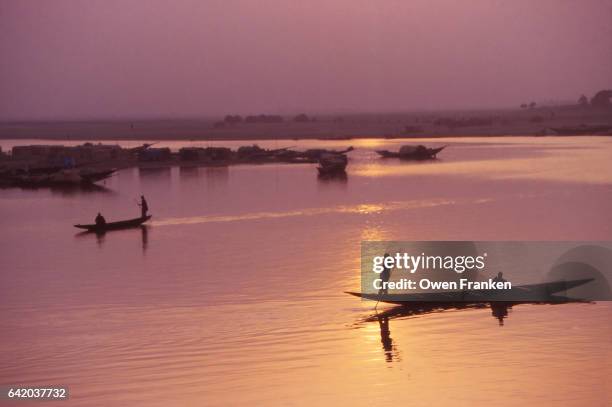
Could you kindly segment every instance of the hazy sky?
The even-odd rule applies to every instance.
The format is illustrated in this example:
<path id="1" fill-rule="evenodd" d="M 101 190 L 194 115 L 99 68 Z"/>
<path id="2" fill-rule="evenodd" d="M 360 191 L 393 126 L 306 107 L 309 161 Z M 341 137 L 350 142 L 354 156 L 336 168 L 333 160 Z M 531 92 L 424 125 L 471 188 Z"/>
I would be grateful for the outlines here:
<path id="1" fill-rule="evenodd" d="M 0 120 L 32 118 L 45 119 L 127 117 L 181 117 L 226 114 L 344 111 L 372 111 L 514 106 L 525 101 L 576 100 L 582 92 L 590 96 L 597 90 L 612 87 L 612 0 L 203 0 L 197 1 L 123 0 L 52 1 L 0 0 Z"/>

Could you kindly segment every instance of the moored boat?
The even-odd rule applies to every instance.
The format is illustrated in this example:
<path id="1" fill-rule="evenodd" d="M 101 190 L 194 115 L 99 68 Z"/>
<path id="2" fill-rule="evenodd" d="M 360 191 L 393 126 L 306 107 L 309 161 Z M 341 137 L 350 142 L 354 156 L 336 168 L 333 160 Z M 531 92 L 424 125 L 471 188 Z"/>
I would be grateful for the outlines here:
<path id="1" fill-rule="evenodd" d="M 58 170 L 54 169 L 44 170 L 18 171 L 8 172 L 1 177 L 9 186 L 30 187 L 43 187 L 66 186 L 90 186 L 99 181 L 107 178 L 116 172 L 116 169 L 111 169 L 97 170 L 84 168 L 80 169 L 73 168 L 71 169 L 62 169 Z"/>
<path id="2" fill-rule="evenodd" d="M 395 152 L 387 150 L 377 150 L 376 152 L 383 158 L 397 158 L 409 160 L 422 160 L 435 159 L 438 153 L 442 151 L 446 146 L 444 146 L 437 148 L 428 148 L 422 145 L 413 146 L 411 145 L 406 145 L 401 147 L 399 151 Z"/>
<path id="3" fill-rule="evenodd" d="M 321 155 L 317 169 L 320 175 L 328 175 L 344 173 L 349 160 L 345 154 L 339 154 L 328 153 Z"/>
<path id="4" fill-rule="evenodd" d="M 491 289 L 426 292 L 391 294 L 386 294 L 380 295 L 376 293 L 345 292 L 349 294 L 367 300 L 378 301 L 386 303 L 402 305 L 411 305 L 425 303 L 473 303 L 506 302 L 510 303 L 548 301 L 554 300 L 555 294 L 572 289 L 593 281 L 592 277 L 587 279 L 565 280 L 518 286 L 513 287 L 509 290 L 491 290 Z"/>
<path id="5" fill-rule="evenodd" d="M 96 224 L 78 224 L 74 225 L 74 227 L 92 232 L 96 232 L 98 233 L 113 230 L 125 229 L 130 228 L 137 227 L 141 225 L 152 217 L 152 215 L 148 215 L 148 216 L 131 219 L 113 222 L 108 222 L 102 225 Z"/>

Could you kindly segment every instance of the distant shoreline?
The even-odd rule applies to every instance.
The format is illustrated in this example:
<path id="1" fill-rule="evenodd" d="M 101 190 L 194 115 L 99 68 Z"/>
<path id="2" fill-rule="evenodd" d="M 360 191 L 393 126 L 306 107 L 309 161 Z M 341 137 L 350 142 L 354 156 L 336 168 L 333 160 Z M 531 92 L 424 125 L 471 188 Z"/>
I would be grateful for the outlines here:
<path id="1" fill-rule="evenodd" d="M 144 136 L 124 137 L 110 136 L 82 137 L 42 136 L 23 136 L 19 137 L 3 135 L 0 135 L 0 140 L 37 140 L 60 141 L 81 141 L 85 142 L 108 141 L 150 141 L 154 142 L 171 141 L 184 141 L 193 142 L 216 141 L 272 141 L 276 140 L 299 141 L 313 140 L 326 141 L 346 141 L 367 139 L 382 140 L 437 139 L 489 138 L 496 138 L 500 137 L 507 138 L 527 137 L 538 138 L 561 137 L 612 137 L 612 134 L 523 134 L 519 133 L 515 134 L 489 134 L 432 134 L 385 136 L 379 135 L 361 135 L 342 137 L 316 137 L 312 136 L 292 137 L 268 137 L 264 136 L 256 137 L 232 137 L 228 138 L 220 137 L 198 137 L 194 138 L 178 137 L 148 137 Z"/>
<path id="2" fill-rule="evenodd" d="M 573 130 L 579 135 L 612 135 L 612 110 L 543 107 L 535 109 L 504 111 L 475 111 L 453 112 L 362 114 L 335 116 L 313 116 L 304 121 L 287 118 L 277 122 L 234 122 L 231 116 L 217 120 L 212 119 L 138 120 L 105 121 L 101 120 L 79 121 L 0 122 L 0 139 L 83 140 L 146 140 L 191 141 L 308 140 L 346 140 L 372 138 L 382 139 L 435 138 L 542 136 L 553 135 L 558 130 L 565 135 L 572 135 Z M 600 129 L 589 134 L 589 128 Z"/>

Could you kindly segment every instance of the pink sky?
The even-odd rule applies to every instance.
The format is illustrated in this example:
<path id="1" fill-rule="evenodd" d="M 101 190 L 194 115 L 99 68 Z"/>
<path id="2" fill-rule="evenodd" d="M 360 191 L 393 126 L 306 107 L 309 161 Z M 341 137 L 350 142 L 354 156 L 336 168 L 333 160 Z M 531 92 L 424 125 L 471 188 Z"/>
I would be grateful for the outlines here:
<path id="1" fill-rule="evenodd" d="M 590 96 L 601 88 L 612 88 L 612 0 L 405 0 L 401 1 L 323 0 L 232 0 L 198 1 L 124 0 L 54 1 L 2 0 L 0 10 L 0 120 L 144 117 L 195 117 L 225 114 L 404 110 L 515 106 L 525 101 L 576 100 L 583 92 Z"/>

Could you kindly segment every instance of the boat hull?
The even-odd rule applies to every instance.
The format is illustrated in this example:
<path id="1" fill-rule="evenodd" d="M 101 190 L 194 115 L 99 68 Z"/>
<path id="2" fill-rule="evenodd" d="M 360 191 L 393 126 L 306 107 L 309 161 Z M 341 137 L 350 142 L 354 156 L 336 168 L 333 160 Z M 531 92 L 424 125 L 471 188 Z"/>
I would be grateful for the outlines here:
<path id="1" fill-rule="evenodd" d="M 373 293 L 345 292 L 349 294 L 367 300 L 378 301 L 386 303 L 402 305 L 411 305 L 423 303 L 477 303 L 500 302 L 514 303 L 519 302 L 533 302 L 550 301 L 555 298 L 555 294 L 588 283 L 594 279 L 580 279 L 574 280 L 549 282 L 537 284 L 518 286 L 514 287 L 510 290 L 483 290 L 461 291 L 435 292 L 416 293 L 406 294 L 392 294 L 380 295 Z"/>
<path id="2" fill-rule="evenodd" d="M 327 175 L 343 173 L 345 172 L 348 162 L 347 156 L 343 154 L 333 154 L 327 153 L 323 154 L 319 161 L 319 165 L 317 169 L 320 175 Z"/>
<path id="3" fill-rule="evenodd" d="M 402 160 L 428 160 L 435 159 L 438 153 L 442 151 L 446 146 L 436 148 L 426 148 L 422 150 L 418 150 L 411 153 L 394 152 L 386 150 L 377 150 L 376 152 L 383 158 L 398 158 Z"/>
<path id="4" fill-rule="evenodd" d="M 77 228 L 86 230 L 90 232 L 94 232 L 98 233 L 107 231 L 124 229 L 137 227 L 141 225 L 150 219 L 151 219 L 152 215 L 126 220 L 114 222 L 109 222 L 102 226 L 94 224 L 77 224 L 73 226 Z"/>

